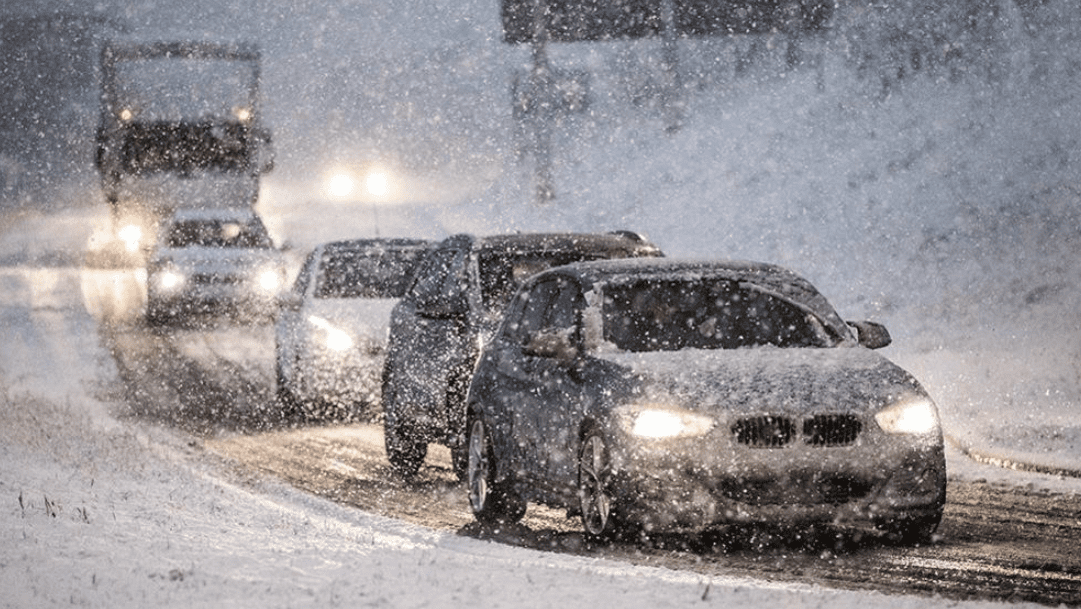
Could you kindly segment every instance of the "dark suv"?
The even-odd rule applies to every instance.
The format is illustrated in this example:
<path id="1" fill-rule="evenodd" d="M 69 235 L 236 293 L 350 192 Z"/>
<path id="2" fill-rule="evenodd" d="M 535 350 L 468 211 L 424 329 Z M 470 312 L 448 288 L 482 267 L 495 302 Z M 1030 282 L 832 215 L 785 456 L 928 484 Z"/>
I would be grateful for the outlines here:
<path id="1" fill-rule="evenodd" d="M 481 237 L 465 234 L 448 237 L 417 266 L 413 286 L 392 311 L 388 346 L 382 381 L 386 452 L 391 463 L 401 476 L 413 476 L 425 459 L 429 441 L 449 446 L 457 475 L 465 476 L 465 396 L 480 349 L 495 329 L 504 306 L 526 278 L 545 269 L 577 261 L 618 258 L 662 256 L 660 249 L 632 231 L 594 234 L 556 233 L 513 234 Z"/>

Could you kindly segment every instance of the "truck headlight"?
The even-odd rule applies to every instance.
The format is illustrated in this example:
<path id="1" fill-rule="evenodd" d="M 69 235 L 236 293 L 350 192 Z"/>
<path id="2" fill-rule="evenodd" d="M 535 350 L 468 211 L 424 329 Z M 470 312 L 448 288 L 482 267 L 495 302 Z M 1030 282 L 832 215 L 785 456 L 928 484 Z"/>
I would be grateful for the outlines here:
<path id="1" fill-rule="evenodd" d="M 922 396 L 911 396 L 887 407 L 875 414 L 875 420 L 882 429 L 888 433 L 899 434 L 925 434 L 933 432 L 939 429 L 939 420 L 936 407 L 930 399 Z"/>

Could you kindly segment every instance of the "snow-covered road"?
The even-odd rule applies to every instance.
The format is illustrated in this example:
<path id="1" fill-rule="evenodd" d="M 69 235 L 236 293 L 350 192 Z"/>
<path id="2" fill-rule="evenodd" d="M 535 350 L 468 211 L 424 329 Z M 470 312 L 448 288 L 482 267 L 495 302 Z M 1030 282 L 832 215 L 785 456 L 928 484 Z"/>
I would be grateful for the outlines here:
<path id="1" fill-rule="evenodd" d="M 617 604 L 628 607 L 678 606 L 701 603 L 751 606 L 928 607 L 941 605 L 942 599 L 832 590 L 813 584 L 778 583 L 754 577 L 697 574 L 512 547 L 418 527 L 327 502 L 269 479 L 251 479 L 208 457 L 185 432 L 117 417 L 126 398 L 112 358 L 99 341 L 97 314 L 127 310 L 107 304 L 140 297 L 129 283 L 105 281 L 100 273 L 90 281 L 80 268 L 6 267 L 0 273 L 4 286 L 1 310 L 7 344 L 0 354 L 0 501 L 0 533 L 4 549 L 0 562 L 0 587 L 5 607 L 76 605 L 120 607 L 167 606 L 446 606 L 475 603 L 497 606 Z M 1061 491 L 1078 490 L 1075 480 L 1005 471 L 968 462 L 951 457 L 951 476 Z M 964 606 L 998 606 L 973 600 Z"/>

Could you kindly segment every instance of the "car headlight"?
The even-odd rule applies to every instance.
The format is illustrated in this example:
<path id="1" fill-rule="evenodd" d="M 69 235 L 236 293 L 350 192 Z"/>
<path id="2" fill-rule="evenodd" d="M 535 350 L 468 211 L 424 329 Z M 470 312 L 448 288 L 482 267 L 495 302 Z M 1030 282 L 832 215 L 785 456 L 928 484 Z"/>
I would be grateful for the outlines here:
<path id="1" fill-rule="evenodd" d="M 912 396 L 887 407 L 875 414 L 875 420 L 882 429 L 888 433 L 899 434 L 925 434 L 937 431 L 939 427 L 939 420 L 936 407 L 930 399 L 922 396 Z"/>
<path id="2" fill-rule="evenodd" d="M 336 327 L 327 320 L 317 316 L 309 316 L 308 321 L 322 333 L 322 343 L 329 349 L 335 351 L 344 351 L 354 348 L 354 342 L 351 336 L 346 332 Z"/>
<path id="3" fill-rule="evenodd" d="M 181 272 L 172 268 L 166 268 L 158 271 L 154 274 L 154 280 L 157 286 L 163 290 L 174 290 L 180 288 L 185 282 L 185 275 Z"/>
<path id="4" fill-rule="evenodd" d="M 679 408 L 660 406 L 634 406 L 625 408 L 620 414 L 620 418 L 628 432 L 636 436 L 649 439 L 663 439 L 706 435 L 715 425 L 715 420 L 710 417 Z"/>
<path id="5" fill-rule="evenodd" d="M 139 250 L 143 237 L 143 232 L 140 226 L 133 224 L 127 224 L 120 228 L 117 235 L 124 244 L 125 249 L 130 252 L 135 252 Z"/>
<path id="6" fill-rule="evenodd" d="M 283 283 L 283 278 L 281 272 L 276 269 L 264 269 L 259 272 L 257 278 L 258 284 L 261 289 L 267 292 L 275 292 L 279 291 Z"/>

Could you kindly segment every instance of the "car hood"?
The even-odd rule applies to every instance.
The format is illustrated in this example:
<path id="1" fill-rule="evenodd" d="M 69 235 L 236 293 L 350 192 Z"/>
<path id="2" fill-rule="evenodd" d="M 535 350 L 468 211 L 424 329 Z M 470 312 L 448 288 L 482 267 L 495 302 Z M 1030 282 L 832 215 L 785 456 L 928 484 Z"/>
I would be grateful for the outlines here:
<path id="1" fill-rule="evenodd" d="M 875 411 L 904 395 L 927 395 L 911 375 L 882 356 L 862 347 L 823 348 L 819 349 L 759 347 L 733 350 L 684 350 L 676 352 L 612 353 L 601 355 L 602 359 L 621 368 L 632 380 L 634 399 L 676 404 L 702 412 L 724 411 L 739 414 L 802 414 L 811 410 L 855 413 Z"/>
<path id="2" fill-rule="evenodd" d="M 307 314 L 322 317 L 341 329 L 350 331 L 357 336 L 366 336 L 375 340 L 385 341 L 388 335 L 391 311 L 399 299 L 325 298 L 327 299 L 311 299 L 306 306 Z"/>

